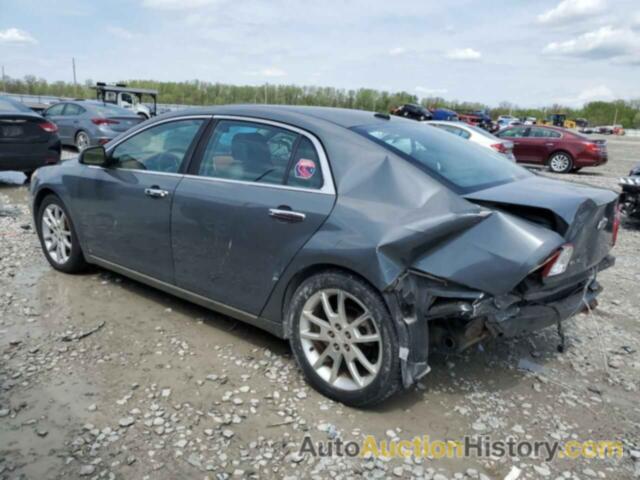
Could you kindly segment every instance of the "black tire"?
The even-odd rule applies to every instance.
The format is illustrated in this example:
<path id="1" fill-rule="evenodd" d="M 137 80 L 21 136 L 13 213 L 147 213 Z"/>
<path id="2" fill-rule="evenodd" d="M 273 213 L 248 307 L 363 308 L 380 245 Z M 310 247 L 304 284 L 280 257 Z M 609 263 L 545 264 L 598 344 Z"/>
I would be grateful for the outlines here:
<path id="1" fill-rule="evenodd" d="M 332 270 L 312 276 L 303 282 L 294 293 L 287 311 L 287 321 L 290 328 L 290 342 L 293 353 L 307 380 L 312 387 L 327 397 L 350 406 L 359 407 L 370 406 L 381 402 L 401 389 L 401 376 L 399 358 L 399 345 L 395 328 L 389 312 L 380 295 L 368 284 L 354 275 L 337 270 Z M 326 289 L 339 289 L 356 298 L 367 308 L 381 338 L 380 365 L 377 373 L 367 386 L 354 390 L 346 390 L 335 387 L 321 377 L 311 365 L 304 351 L 300 336 L 300 322 L 303 308 L 308 300 L 316 293 Z"/>
<path id="2" fill-rule="evenodd" d="M 77 236 L 76 231 L 68 211 L 60 199 L 55 194 L 50 194 L 45 197 L 41 203 L 38 212 L 36 220 L 36 228 L 43 252 L 50 265 L 55 269 L 62 272 L 71 274 L 83 272 L 87 267 L 87 263 L 85 259 Z M 55 261 L 47 250 L 43 236 L 43 216 L 48 206 L 57 205 L 64 212 L 71 235 L 71 247 L 68 260 L 63 263 Z"/>
<path id="3" fill-rule="evenodd" d="M 74 145 L 79 152 L 81 152 L 85 149 L 91 146 L 91 138 L 85 131 L 81 130 L 76 133 L 74 140 Z"/>
<path id="4" fill-rule="evenodd" d="M 573 168 L 573 159 L 571 155 L 567 152 L 562 151 L 558 151 L 553 153 L 549 158 L 548 163 L 549 170 L 555 173 L 569 173 Z"/>

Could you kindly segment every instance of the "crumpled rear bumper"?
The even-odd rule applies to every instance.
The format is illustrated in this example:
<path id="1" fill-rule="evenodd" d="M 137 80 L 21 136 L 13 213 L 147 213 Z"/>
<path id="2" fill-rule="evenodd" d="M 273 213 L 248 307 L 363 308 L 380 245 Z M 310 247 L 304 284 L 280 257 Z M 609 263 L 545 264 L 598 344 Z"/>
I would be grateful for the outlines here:
<path id="1" fill-rule="evenodd" d="M 533 332 L 553 325 L 557 325 L 584 309 L 595 305 L 595 301 L 602 288 L 596 279 L 598 272 L 612 266 L 616 260 L 609 254 L 597 265 L 579 275 L 561 281 L 552 286 L 542 286 L 522 288 L 505 295 L 495 296 L 444 281 L 426 274 L 411 271 L 399 279 L 385 294 L 393 315 L 405 328 L 399 334 L 402 345 L 408 346 L 400 351 L 404 387 L 410 385 L 429 371 L 428 356 L 431 349 L 453 351 L 461 351 L 485 339 L 493 337 L 512 337 Z"/>
<path id="2" fill-rule="evenodd" d="M 494 336 L 512 337 L 536 331 L 557 324 L 571 317 L 588 306 L 593 305 L 597 296 L 603 289 L 594 277 L 584 287 L 580 286 L 563 298 L 553 301 L 538 303 L 528 302 L 522 306 L 518 307 L 518 312 L 513 317 L 504 319 L 494 317 L 485 323 Z"/>

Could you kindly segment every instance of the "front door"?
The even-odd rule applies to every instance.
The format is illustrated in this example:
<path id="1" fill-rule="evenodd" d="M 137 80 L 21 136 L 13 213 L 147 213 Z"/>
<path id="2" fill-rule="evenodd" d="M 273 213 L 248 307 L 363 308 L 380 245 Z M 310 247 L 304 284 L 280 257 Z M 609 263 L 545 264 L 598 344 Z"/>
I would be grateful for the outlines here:
<path id="1" fill-rule="evenodd" d="M 191 175 L 185 177 L 176 190 L 172 213 L 172 234 L 176 284 L 180 287 L 226 305 L 254 315 L 259 314 L 283 271 L 299 250 L 322 224 L 332 209 L 335 197 L 328 165 L 319 143 L 307 134 L 267 124 L 234 120 L 220 120 L 190 169 Z"/>
<path id="2" fill-rule="evenodd" d="M 198 133 L 206 121 L 205 119 L 186 119 L 162 123 L 144 130 L 118 144 L 109 153 L 112 166 L 105 168 L 87 166 L 87 181 L 78 188 L 77 195 L 82 198 L 83 209 L 77 214 L 83 223 L 81 231 L 85 232 L 84 244 L 88 254 L 169 283 L 173 283 L 173 265 L 170 224 L 171 208 L 176 188 L 182 179 L 181 168 L 189 155 Z"/>

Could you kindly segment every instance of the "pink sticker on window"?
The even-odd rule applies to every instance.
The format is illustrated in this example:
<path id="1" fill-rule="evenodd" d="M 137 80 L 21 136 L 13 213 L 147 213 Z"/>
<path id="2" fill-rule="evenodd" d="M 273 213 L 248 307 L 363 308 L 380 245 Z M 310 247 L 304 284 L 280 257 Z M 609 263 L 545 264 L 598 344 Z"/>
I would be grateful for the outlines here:
<path id="1" fill-rule="evenodd" d="M 301 158 L 295 165 L 295 177 L 300 179 L 307 180 L 313 177 L 316 171 L 316 164 L 313 160 Z"/>

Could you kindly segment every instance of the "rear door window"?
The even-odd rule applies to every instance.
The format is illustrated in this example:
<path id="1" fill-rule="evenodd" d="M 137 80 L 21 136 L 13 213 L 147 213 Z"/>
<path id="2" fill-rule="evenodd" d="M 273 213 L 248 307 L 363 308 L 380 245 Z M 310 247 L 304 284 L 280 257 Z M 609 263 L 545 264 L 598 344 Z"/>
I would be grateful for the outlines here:
<path id="1" fill-rule="evenodd" d="M 323 185 L 323 177 L 320 162 L 317 151 L 310 140 L 306 137 L 302 137 L 295 152 L 287 177 L 286 185 L 303 188 L 320 189 Z"/>
<path id="2" fill-rule="evenodd" d="M 536 127 L 531 129 L 529 136 L 536 138 L 560 138 L 561 134 L 554 130 L 547 129 Z"/>
<path id="3" fill-rule="evenodd" d="M 202 176 L 232 180 L 264 183 L 283 184 L 290 162 L 294 147 L 298 139 L 298 134 L 281 128 L 265 124 L 228 120 L 221 120 L 216 126 L 214 131 L 210 138 L 201 160 L 198 173 Z"/>
<path id="4" fill-rule="evenodd" d="M 45 111 L 45 114 L 48 115 L 53 116 L 57 116 L 62 115 L 65 105 L 66 104 L 61 103 L 52 106 Z"/>
<path id="5" fill-rule="evenodd" d="M 67 104 L 63 114 L 66 116 L 76 116 L 81 114 L 85 112 L 86 110 L 82 107 L 78 105 L 69 103 L 71 104 Z"/>

